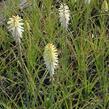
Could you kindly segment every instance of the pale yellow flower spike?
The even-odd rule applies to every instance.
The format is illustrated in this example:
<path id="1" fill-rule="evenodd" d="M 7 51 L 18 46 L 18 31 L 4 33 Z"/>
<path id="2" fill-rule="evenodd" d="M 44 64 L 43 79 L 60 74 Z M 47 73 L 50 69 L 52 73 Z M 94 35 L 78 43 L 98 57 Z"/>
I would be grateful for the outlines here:
<path id="1" fill-rule="evenodd" d="M 107 0 L 104 0 L 101 7 L 102 11 L 108 11 L 109 10 Z"/>
<path id="2" fill-rule="evenodd" d="M 49 43 L 45 46 L 44 55 L 44 60 L 47 68 L 50 73 L 50 76 L 53 76 L 54 75 L 54 71 L 58 64 L 58 55 L 56 47 L 53 45 L 53 44 Z"/>
<path id="3" fill-rule="evenodd" d="M 22 38 L 22 33 L 24 30 L 24 26 L 23 28 L 24 23 L 22 21 L 24 20 L 20 18 L 22 17 L 19 17 L 18 15 L 16 16 L 11 16 L 13 17 L 8 19 L 10 20 L 6 23 L 10 26 L 8 28 L 10 32 L 11 32 L 13 37 L 15 41 L 20 43 L 20 41 L 21 43 L 20 38 Z"/>

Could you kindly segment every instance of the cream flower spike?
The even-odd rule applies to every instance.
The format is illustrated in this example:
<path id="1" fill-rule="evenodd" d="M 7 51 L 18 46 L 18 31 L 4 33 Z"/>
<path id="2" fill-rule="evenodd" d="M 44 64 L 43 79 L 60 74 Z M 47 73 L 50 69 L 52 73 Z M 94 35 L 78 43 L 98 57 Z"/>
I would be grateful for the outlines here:
<path id="1" fill-rule="evenodd" d="M 44 55 L 44 59 L 46 66 L 46 67 L 50 73 L 51 78 L 54 74 L 54 71 L 56 68 L 58 64 L 58 55 L 56 47 L 52 44 L 50 43 L 49 43 L 45 46 Z"/>
<path id="2" fill-rule="evenodd" d="M 67 30 L 68 28 L 68 26 L 70 18 L 70 11 L 68 5 L 67 5 L 64 3 L 65 4 L 61 4 L 59 10 L 59 19 L 62 26 Z"/>
<path id="3" fill-rule="evenodd" d="M 16 16 L 11 16 L 13 17 L 8 19 L 10 20 L 6 23 L 10 26 L 8 28 L 10 32 L 11 32 L 14 39 L 17 43 L 19 42 L 20 43 L 21 42 L 20 38 L 22 38 L 22 33 L 24 30 L 24 26 L 23 28 L 24 23 L 22 21 L 24 20 L 20 18 L 22 17 L 19 17 L 18 15 Z"/>

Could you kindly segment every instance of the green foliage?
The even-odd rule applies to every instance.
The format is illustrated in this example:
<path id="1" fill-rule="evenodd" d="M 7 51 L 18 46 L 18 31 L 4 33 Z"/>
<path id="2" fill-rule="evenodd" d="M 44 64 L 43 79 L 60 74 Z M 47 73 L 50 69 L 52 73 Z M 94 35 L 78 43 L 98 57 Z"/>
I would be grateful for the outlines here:
<path id="1" fill-rule="evenodd" d="M 56 7 L 55 0 L 30 0 L 31 5 L 23 10 L 19 10 L 19 0 L 7 0 L 4 9 L 3 15 L 6 17 L 6 21 L 13 15 L 20 14 L 18 15 L 23 16 L 24 22 L 25 31 L 24 31 L 21 45 L 21 49 L 22 57 L 19 58 L 19 52 L 18 47 L 15 43 L 11 35 L 7 29 L 7 24 L 5 23 L 3 27 L 0 27 L 0 109 L 109 109 L 109 80 L 108 76 L 109 70 L 109 24 L 108 25 L 109 13 L 107 12 L 102 12 L 101 9 L 102 2 L 98 0 L 92 0 L 90 4 L 85 4 L 84 0 L 73 2 L 76 0 L 62 0 L 69 5 L 71 15 L 70 20 L 69 27 L 68 31 L 61 27 L 59 20 L 58 8 Z M 44 48 L 47 43 L 52 43 L 57 46 L 59 57 L 59 64 L 58 68 L 55 72 L 54 79 L 51 79 L 49 73 L 45 67 L 43 58 L 43 54 Z M 27 24 L 27 23 L 30 25 L 30 31 Z"/>

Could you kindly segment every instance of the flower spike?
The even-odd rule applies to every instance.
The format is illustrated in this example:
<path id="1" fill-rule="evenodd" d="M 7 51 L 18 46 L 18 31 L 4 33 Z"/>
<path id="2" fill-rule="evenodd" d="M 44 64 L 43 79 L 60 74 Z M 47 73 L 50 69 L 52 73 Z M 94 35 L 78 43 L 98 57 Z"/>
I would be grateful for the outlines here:
<path id="1" fill-rule="evenodd" d="M 6 23 L 10 26 L 8 28 L 10 32 L 11 32 L 13 37 L 15 41 L 20 43 L 20 41 L 21 43 L 20 38 L 22 38 L 22 33 L 24 30 L 23 26 L 24 24 L 22 21 L 24 20 L 20 18 L 22 17 L 19 17 L 18 15 L 16 16 L 11 16 L 13 17 L 8 19 L 10 20 Z"/>
<path id="2" fill-rule="evenodd" d="M 49 43 L 45 46 L 44 55 L 44 59 L 46 66 L 46 67 L 50 73 L 50 76 L 53 76 L 54 75 L 54 71 L 58 64 L 58 55 L 56 47 L 52 44 L 50 43 Z"/>
<path id="3" fill-rule="evenodd" d="M 68 26 L 70 18 L 70 11 L 68 5 L 67 5 L 64 3 L 65 4 L 61 4 L 59 10 L 59 19 L 62 26 L 67 30 L 68 28 Z"/>
<path id="4" fill-rule="evenodd" d="M 104 0 L 102 4 L 101 8 L 103 12 L 107 12 L 109 10 L 108 5 L 108 4 L 107 0 Z"/>

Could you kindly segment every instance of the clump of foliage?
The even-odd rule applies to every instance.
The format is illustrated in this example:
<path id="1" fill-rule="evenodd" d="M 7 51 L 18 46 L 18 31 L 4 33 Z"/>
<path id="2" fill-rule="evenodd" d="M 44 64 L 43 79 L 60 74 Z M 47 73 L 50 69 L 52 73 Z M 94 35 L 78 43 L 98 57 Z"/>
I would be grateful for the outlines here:
<path id="1" fill-rule="evenodd" d="M 96 0 L 90 0 L 86 2 L 86 0 L 65 0 L 61 1 L 57 0 L 27 0 L 27 2 L 19 5 L 19 0 L 6 0 L 3 7 L 1 14 L 5 20 L 0 27 L 0 109 L 108 109 L 109 107 L 109 43 L 109 26 L 108 19 L 109 21 L 108 1 Z M 56 54 L 56 59 L 58 59 L 58 64 L 57 68 L 53 73 L 53 77 L 52 79 L 50 73 L 46 67 L 43 56 L 45 47 L 49 43 L 53 44 L 57 47 Z M 20 16 L 23 20 L 24 25 L 24 29 L 20 43 L 21 44 L 17 44 L 13 38 L 11 33 L 8 29 L 8 21 L 11 17 L 16 15 Z M 64 6 L 67 7 L 65 13 L 67 20 L 63 18 L 64 14 L 61 13 Z M 48 63 L 49 58 L 46 57 Z M 67 11 L 70 14 L 66 14 Z"/>

